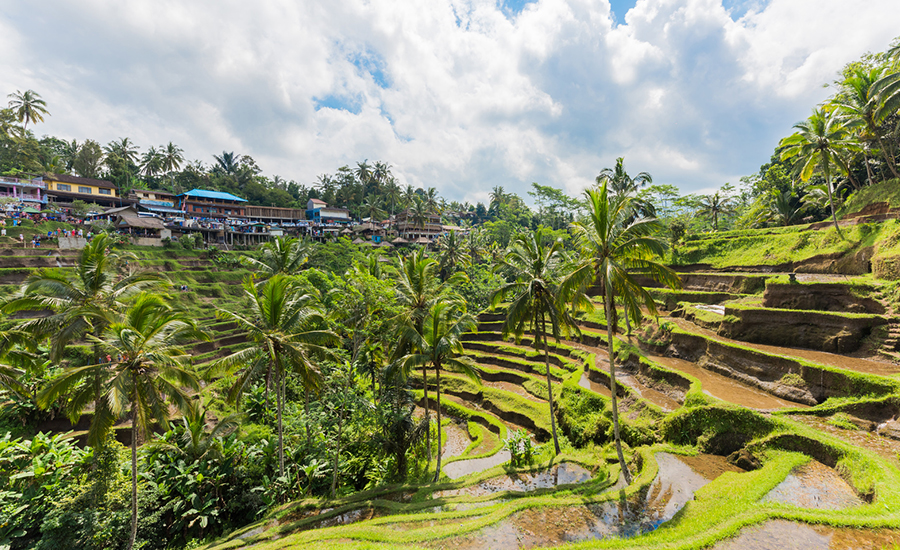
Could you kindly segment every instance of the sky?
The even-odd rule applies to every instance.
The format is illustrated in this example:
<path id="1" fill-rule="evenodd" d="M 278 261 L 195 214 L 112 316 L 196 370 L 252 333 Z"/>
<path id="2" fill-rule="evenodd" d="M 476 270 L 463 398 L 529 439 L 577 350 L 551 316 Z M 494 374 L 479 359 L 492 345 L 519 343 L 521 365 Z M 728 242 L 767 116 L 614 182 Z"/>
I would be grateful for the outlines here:
<path id="1" fill-rule="evenodd" d="M 0 94 L 33 88 L 46 100 L 51 116 L 34 128 L 35 135 L 106 142 L 127 136 L 142 148 L 173 142 L 184 149 L 186 157 L 209 163 L 224 150 L 252 156 L 265 174 L 311 186 L 318 176 L 363 160 L 388 162 L 399 184 L 437 188 L 447 200 L 487 201 L 491 188 L 498 185 L 525 198 L 532 182 L 558 187 L 573 195 L 592 183 L 598 172 L 623 156 L 628 173 L 649 172 L 656 184 L 674 184 L 684 193 L 705 193 L 757 171 L 770 157 L 777 142 L 827 96 L 840 68 L 863 54 L 885 50 L 900 33 L 898 0 L 326 0 L 260 0 L 253 2 L 218 0 L 44 0 L 40 2 L 0 1 Z"/>

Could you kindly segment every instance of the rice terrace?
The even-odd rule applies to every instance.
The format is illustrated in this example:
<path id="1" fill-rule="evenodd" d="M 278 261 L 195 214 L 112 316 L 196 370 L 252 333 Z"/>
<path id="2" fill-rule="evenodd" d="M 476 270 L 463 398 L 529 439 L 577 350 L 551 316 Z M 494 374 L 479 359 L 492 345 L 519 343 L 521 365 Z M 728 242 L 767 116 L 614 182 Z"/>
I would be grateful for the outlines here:
<path id="1" fill-rule="evenodd" d="M 101 143 L 35 134 L 60 107 L 32 89 L 10 91 L 0 126 L 0 549 L 174 549 L 403 548 L 418 549 L 547 548 L 734 549 L 900 549 L 900 48 L 896 42 L 844 65 L 826 91 L 829 96 L 775 143 L 757 172 L 711 191 L 689 192 L 655 177 L 630 155 L 609 157 L 578 190 L 533 182 L 521 192 L 482 183 L 481 201 L 411 180 L 398 161 L 352 161 L 307 183 L 266 176 L 253 157 L 227 150 L 190 163 L 174 142 L 142 149 L 128 137 Z"/>

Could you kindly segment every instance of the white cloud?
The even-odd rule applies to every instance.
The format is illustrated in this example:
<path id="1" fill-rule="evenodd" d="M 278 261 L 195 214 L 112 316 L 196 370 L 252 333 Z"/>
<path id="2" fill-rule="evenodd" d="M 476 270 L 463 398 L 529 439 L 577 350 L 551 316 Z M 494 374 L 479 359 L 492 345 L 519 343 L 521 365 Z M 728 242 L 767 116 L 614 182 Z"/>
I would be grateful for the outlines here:
<path id="1" fill-rule="evenodd" d="M 685 191 L 714 188 L 765 163 L 778 139 L 829 92 L 820 86 L 832 80 L 842 65 L 868 51 L 884 50 L 900 26 L 894 0 L 783 0 L 730 2 L 731 13 L 717 0 L 640 0 L 614 28 L 608 0 L 539 0 L 511 17 L 490 0 L 372 0 L 229 2 L 214 1 L 93 0 L 76 4 L 51 0 L 36 5 L 0 0 L 0 84 L 4 93 L 31 88 L 44 95 L 53 114 L 36 132 L 104 142 L 127 135 L 144 147 L 174 140 L 192 157 L 207 161 L 224 149 L 254 156 L 267 173 L 309 184 L 320 174 L 362 159 L 390 161 L 401 182 L 436 187 L 450 199 L 484 200 L 491 186 L 501 185 L 524 196 L 533 180 L 577 192 L 622 155 L 630 172 L 650 171 L 656 182 L 680 185 Z"/>

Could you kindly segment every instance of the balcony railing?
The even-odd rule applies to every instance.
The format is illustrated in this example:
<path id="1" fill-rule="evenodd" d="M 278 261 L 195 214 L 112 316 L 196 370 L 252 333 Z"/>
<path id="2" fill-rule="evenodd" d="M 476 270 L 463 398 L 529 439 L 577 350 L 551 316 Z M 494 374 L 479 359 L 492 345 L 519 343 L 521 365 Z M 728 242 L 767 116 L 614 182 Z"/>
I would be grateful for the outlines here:
<path id="1" fill-rule="evenodd" d="M 46 183 L 38 179 L 22 179 L 5 176 L 0 176 L 0 184 L 9 184 L 23 187 L 47 189 Z"/>

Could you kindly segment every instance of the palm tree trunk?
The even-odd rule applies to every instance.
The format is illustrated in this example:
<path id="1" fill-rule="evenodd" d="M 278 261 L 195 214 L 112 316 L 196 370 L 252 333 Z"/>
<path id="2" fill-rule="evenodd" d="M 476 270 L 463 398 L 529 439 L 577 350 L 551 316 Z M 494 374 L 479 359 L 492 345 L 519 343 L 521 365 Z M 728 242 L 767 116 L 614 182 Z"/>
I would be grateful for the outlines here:
<path id="1" fill-rule="evenodd" d="M 844 238 L 837 221 L 836 216 L 833 197 L 831 179 L 830 174 L 829 167 L 826 160 L 825 166 L 826 186 L 828 193 L 830 207 L 835 228 L 840 238 L 843 240 Z"/>
<path id="2" fill-rule="evenodd" d="M 432 457 L 430 442 L 431 441 L 430 434 L 430 415 L 428 397 L 427 368 L 423 365 L 422 369 L 424 393 L 424 403 L 426 424 L 427 428 L 426 433 L 426 438 L 427 460 L 430 465 Z"/>
<path id="3" fill-rule="evenodd" d="M 337 483 L 338 475 L 339 457 L 341 446 L 341 442 L 344 414 L 344 408 L 345 402 L 343 398 L 342 398 L 339 416 L 338 431 L 333 463 L 333 474 L 331 488 L 331 497 L 334 498 L 336 494 Z"/>
<path id="4" fill-rule="evenodd" d="M 131 428 L 131 461 L 132 503 L 132 521 L 130 538 L 128 546 L 128 550 L 132 549 L 135 543 L 136 539 L 138 515 L 137 494 L 137 460 L 136 456 L 137 448 L 137 424 L 136 405 L 133 399 L 131 413 L 132 417 Z"/>
<path id="5" fill-rule="evenodd" d="M 900 178 L 895 166 L 891 159 L 887 149 L 885 147 L 882 139 L 880 135 L 878 137 L 879 146 L 885 159 L 885 161 L 889 168 L 895 178 Z"/>
<path id="6" fill-rule="evenodd" d="M 277 418 L 278 430 L 278 447 L 279 469 L 279 478 L 284 476 L 283 432 L 282 416 L 283 402 L 282 390 L 283 380 L 283 373 L 276 373 Z"/>
<path id="7" fill-rule="evenodd" d="M 436 376 L 436 404 L 437 426 L 437 450 L 436 469 L 434 478 L 434 482 L 437 482 L 440 476 L 441 466 L 441 457 L 442 453 L 441 444 L 441 420 L 440 387 L 440 371 L 441 369 L 440 362 L 435 362 Z"/>
<path id="8" fill-rule="evenodd" d="M 545 354 L 545 363 L 548 393 L 548 399 L 550 410 L 550 418 L 555 451 L 556 455 L 560 454 L 560 445 L 559 447 L 555 418 L 555 411 L 549 361 L 549 348 L 546 334 L 545 319 L 543 314 L 541 314 L 541 332 L 543 336 L 543 342 Z"/>
<path id="9" fill-rule="evenodd" d="M 627 484 L 631 484 L 631 476 L 624 458 L 621 443 L 617 404 L 617 393 L 615 373 L 615 365 L 614 342 L 611 324 L 607 321 L 608 348 L 609 370 L 610 381 L 611 403 L 615 445 L 621 470 Z M 605 304 L 607 315 L 608 320 L 613 301 L 613 290 L 610 288 L 607 293 Z"/>
<path id="10" fill-rule="evenodd" d="M 305 397 L 304 409 L 306 430 L 307 442 L 307 449 L 309 450 L 311 447 L 311 434 L 309 422 L 310 422 L 309 401 L 309 389 L 305 387 L 304 391 Z"/>

